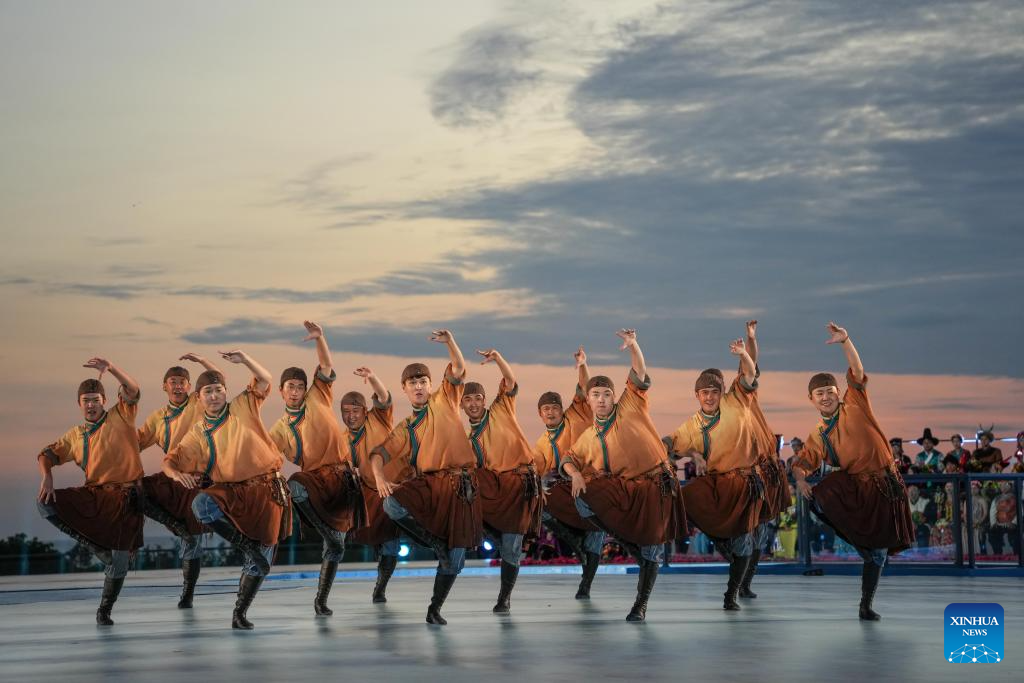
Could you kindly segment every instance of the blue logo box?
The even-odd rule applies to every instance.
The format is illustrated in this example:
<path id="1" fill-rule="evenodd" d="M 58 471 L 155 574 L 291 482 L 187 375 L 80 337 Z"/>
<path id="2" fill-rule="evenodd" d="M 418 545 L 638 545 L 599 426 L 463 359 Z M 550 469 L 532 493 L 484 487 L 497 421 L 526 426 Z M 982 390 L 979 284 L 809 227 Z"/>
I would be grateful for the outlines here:
<path id="1" fill-rule="evenodd" d="M 996 603 L 952 603 L 947 606 L 944 613 L 944 657 L 948 663 L 1000 663 L 1005 658 L 1004 613 L 1002 606 Z"/>

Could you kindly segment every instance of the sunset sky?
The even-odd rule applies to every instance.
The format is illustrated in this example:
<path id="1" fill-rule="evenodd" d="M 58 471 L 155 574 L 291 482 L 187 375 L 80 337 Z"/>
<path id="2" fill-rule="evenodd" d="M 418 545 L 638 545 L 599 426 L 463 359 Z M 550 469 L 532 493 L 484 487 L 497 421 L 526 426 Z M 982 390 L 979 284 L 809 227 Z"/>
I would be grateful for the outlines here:
<path id="1" fill-rule="evenodd" d="M 635 326 L 652 368 L 655 421 L 667 433 L 696 409 L 691 386 L 700 367 L 736 367 L 727 347 L 750 316 L 761 320 L 763 401 L 776 432 L 805 437 L 817 418 L 805 398 L 808 373 L 844 370 L 841 350 L 823 344 L 829 318 L 849 328 L 865 359 L 877 411 L 888 434 L 916 438 L 926 424 L 942 437 L 994 424 L 1001 436 L 1024 429 L 1022 274 L 1024 191 L 1024 5 L 1016 1 L 836 2 L 517 2 L 384 0 L 374 3 L 302 2 L 0 2 L 0 282 L 4 328 L 0 386 L 0 537 L 22 530 L 49 539 L 58 534 L 35 515 L 36 453 L 81 418 L 73 396 L 89 356 L 104 355 L 140 379 L 144 414 L 162 405 L 161 373 L 187 350 L 214 357 L 218 348 L 243 347 L 277 374 L 287 365 L 315 363 L 300 322 L 308 317 L 326 326 L 344 391 L 359 386 L 348 370 L 369 362 L 397 393 L 398 372 L 409 359 L 428 359 L 439 374 L 445 350 L 425 340 L 431 327 L 450 327 L 466 350 L 496 345 L 522 371 L 520 420 L 531 439 L 541 430 L 534 400 L 543 389 L 572 390 L 572 350 L 585 343 L 595 366 L 623 379 L 629 359 L 617 350 L 616 328 Z M 279 416 L 282 403 L 275 395 L 263 409 L 268 424 Z M 80 483 L 81 471 L 64 466 L 57 484 Z M 487 366 L 471 373 L 494 388 L 497 370 Z M 156 471 L 160 453 L 145 452 L 146 471 Z M 245 373 L 232 367 L 228 380 L 241 389 Z"/>

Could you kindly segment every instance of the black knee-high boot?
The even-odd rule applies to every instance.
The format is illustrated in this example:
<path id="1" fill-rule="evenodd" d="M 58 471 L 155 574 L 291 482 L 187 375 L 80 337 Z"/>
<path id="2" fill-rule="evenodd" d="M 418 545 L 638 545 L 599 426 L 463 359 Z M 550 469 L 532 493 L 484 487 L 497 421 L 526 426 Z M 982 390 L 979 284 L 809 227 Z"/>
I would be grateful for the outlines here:
<path id="1" fill-rule="evenodd" d="M 260 545 L 254 540 L 244 534 L 230 521 L 224 516 L 207 525 L 217 534 L 236 547 L 245 555 L 246 559 L 253 563 L 263 575 L 269 573 L 270 565 L 267 559 L 262 554 Z"/>
<path id="2" fill-rule="evenodd" d="M 876 621 L 881 619 L 881 615 L 873 611 L 872 606 L 873 599 L 879 582 L 883 567 L 873 562 L 865 562 L 862 571 L 862 594 L 859 609 L 859 619 L 866 620 Z"/>
<path id="3" fill-rule="evenodd" d="M 446 542 L 430 532 L 409 514 L 399 519 L 394 520 L 396 524 L 408 533 L 419 544 L 432 550 L 437 557 L 441 569 L 450 570 L 449 553 L 449 547 Z"/>
<path id="4" fill-rule="evenodd" d="M 727 590 L 724 596 L 723 610 L 736 611 L 742 609 L 736 600 L 740 586 L 752 556 L 734 556 L 729 567 L 729 576 L 727 586 Z"/>
<path id="5" fill-rule="evenodd" d="M 317 616 L 331 616 L 334 612 L 325 605 L 337 572 L 338 562 L 324 559 L 322 563 L 319 576 L 318 587 L 317 593 L 314 602 L 314 609 Z"/>
<path id="6" fill-rule="evenodd" d="M 242 630 L 251 630 L 255 627 L 247 618 L 247 611 L 250 606 L 264 579 L 264 576 L 254 576 L 247 574 L 243 574 L 240 580 L 238 592 L 232 618 L 232 628 Z"/>
<path id="7" fill-rule="evenodd" d="M 582 566 L 583 574 L 574 599 L 581 600 L 590 598 L 590 589 L 600 564 L 600 555 L 587 551 L 584 555 L 584 562 Z"/>
<path id="8" fill-rule="evenodd" d="M 110 626 L 114 624 L 110 616 L 112 608 L 118 597 L 124 582 L 124 577 L 118 578 L 105 577 L 99 608 L 96 613 L 96 621 L 98 625 Z"/>
<path id="9" fill-rule="evenodd" d="M 583 536 L 560 521 L 553 517 L 542 522 L 543 526 L 552 532 L 553 535 L 560 541 L 566 544 L 578 559 L 582 565 L 586 563 L 585 551 L 583 544 Z"/>
<path id="10" fill-rule="evenodd" d="M 640 570 L 638 580 L 637 596 L 634 605 L 626 618 L 627 621 L 634 622 L 641 622 L 645 620 L 647 604 L 657 578 L 659 570 L 659 564 L 645 559 L 640 560 Z"/>
<path id="11" fill-rule="evenodd" d="M 758 595 L 751 590 L 751 583 L 753 578 L 756 573 L 759 560 L 761 554 L 759 549 L 756 549 L 752 552 L 750 561 L 741 583 L 738 595 L 742 598 L 756 599 Z"/>
<path id="12" fill-rule="evenodd" d="M 433 593 L 426 617 L 426 622 L 430 624 L 441 625 L 446 625 L 447 621 L 441 616 L 440 611 L 455 581 L 457 575 L 453 574 L 443 574 L 438 572 L 435 577 Z"/>
<path id="13" fill-rule="evenodd" d="M 148 498 L 145 498 L 143 506 L 143 513 L 147 516 L 168 528 L 174 535 L 182 538 L 190 535 L 186 523 L 173 516 L 165 509 Z"/>
<path id="14" fill-rule="evenodd" d="M 345 547 L 343 542 L 339 543 L 333 534 L 334 530 L 320 518 L 308 500 L 296 501 L 293 499 L 292 503 L 299 512 L 303 520 L 304 520 L 317 531 L 330 551 L 339 555 L 343 554 Z"/>
<path id="15" fill-rule="evenodd" d="M 519 571 L 519 566 L 503 561 L 501 563 L 501 581 L 499 593 L 496 604 L 492 611 L 495 613 L 508 613 L 510 610 L 510 597 L 515 585 Z"/>
<path id="16" fill-rule="evenodd" d="M 187 559 L 182 561 L 183 586 L 181 595 L 177 606 L 181 609 L 193 608 L 194 591 L 200 574 L 201 566 L 201 560 L 197 559 Z"/>
<path id="17" fill-rule="evenodd" d="M 377 578 L 373 593 L 372 600 L 375 603 L 387 603 L 387 598 L 385 592 L 389 581 L 395 570 L 398 560 L 397 556 L 391 555 L 381 555 L 378 563 Z"/>

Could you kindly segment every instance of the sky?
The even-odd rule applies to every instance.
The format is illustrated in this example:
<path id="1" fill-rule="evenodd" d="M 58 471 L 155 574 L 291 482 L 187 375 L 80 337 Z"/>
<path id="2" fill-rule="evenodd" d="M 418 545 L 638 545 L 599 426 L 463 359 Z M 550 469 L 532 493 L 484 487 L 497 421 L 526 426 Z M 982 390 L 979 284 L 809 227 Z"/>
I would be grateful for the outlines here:
<path id="1" fill-rule="evenodd" d="M 533 398 L 545 389 L 572 390 L 572 351 L 582 342 L 595 365 L 623 378 L 628 361 L 617 349 L 615 329 L 635 326 L 652 370 L 654 420 L 667 433 L 693 411 L 692 381 L 700 367 L 735 367 L 727 347 L 749 317 L 760 319 L 762 398 L 776 432 L 805 436 L 816 421 L 803 389 L 809 372 L 844 370 L 841 351 L 825 345 L 824 324 L 833 318 L 851 331 L 871 375 L 874 401 L 886 432 L 912 439 L 927 425 L 940 435 L 992 425 L 1004 436 L 1024 428 L 1024 365 L 1017 358 L 1024 333 L 1019 260 L 1024 248 L 1024 5 L 1010 1 L 844 2 L 416 2 L 22 3 L 0 0 L 0 310 L 6 323 L 0 355 L 0 533 L 56 534 L 35 516 L 36 454 L 80 418 L 72 396 L 90 356 L 106 356 L 141 380 L 144 413 L 161 406 L 160 377 L 181 353 L 243 347 L 273 371 L 315 361 L 300 322 L 323 322 L 342 369 L 372 362 L 393 386 L 404 363 L 427 358 L 440 373 L 444 350 L 425 341 L 431 327 L 450 327 L 466 349 L 496 346 L 522 371 L 521 423 L 531 439 L 541 430 Z M 269 424 L 282 412 L 276 395 L 263 410 Z M 81 473 L 65 466 L 57 483 L 78 484 Z M 145 452 L 147 471 L 159 467 L 159 453 Z M 494 385 L 493 367 L 473 370 Z M 358 380 L 342 371 L 346 390 Z"/>

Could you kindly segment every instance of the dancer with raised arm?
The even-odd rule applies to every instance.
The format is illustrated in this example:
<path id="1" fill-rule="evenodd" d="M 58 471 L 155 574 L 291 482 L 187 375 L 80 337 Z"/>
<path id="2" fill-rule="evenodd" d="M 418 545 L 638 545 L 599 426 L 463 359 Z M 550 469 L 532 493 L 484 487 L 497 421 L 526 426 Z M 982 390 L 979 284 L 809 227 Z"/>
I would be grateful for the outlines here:
<path id="1" fill-rule="evenodd" d="M 242 350 L 220 353 L 229 363 L 245 365 L 254 375 L 248 386 L 228 403 L 226 378 L 218 371 L 207 370 L 197 378 L 196 387 L 203 410 L 203 416 L 164 458 L 163 472 L 187 488 L 195 488 L 207 477 L 213 482 L 193 499 L 192 509 L 196 519 L 240 550 L 245 558 L 232 619 L 232 629 L 252 630 L 253 625 L 247 618 L 247 611 L 270 568 L 276 545 L 290 534 L 292 519 L 287 485 L 280 472 L 282 458 L 261 419 L 261 408 L 270 391 L 272 378 L 269 372 Z"/>
<path id="2" fill-rule="evenodd" d="M 81 381 L 76 397 L 85 423 L 71 428 L 57 441 L 44 448 L 37 458 L 42 480 L 37 498 L 37 506 L 41 515 L 61 531 L 92 552 L 105 566 L 105 578 L 96 620 L 98 625 L 112 626 L 111 612 L 121 590 L 134 552 L 143 545 L 142 480 L 143 475 L 136 424 L 140 392 L 137 381 L 105 358 L 92 358 L 83 366 L 99 371 L 99 378 Z M 85 479 L 84 486 L 55 489 L 51 469 L 71 461 L 83 470 Z M 105 410 L 106 396 L 101 379 L 107 371 L 120 383 L 117 405 L 110 411 Z"/>
<path id="3" fill-rule="evenodd" d="M 334 613 L 326 604 L 339 565 L 344 555 L 346 534 L 365 523 L 366 513 L 360 485 L 352 463 L 349 444 L 333 412 L 333 385 L 336 378 L 331 355 L 322 327 L 315 322 L 303 321 L 307 334 L 304 341 L 315 341 L 318 362 L 311 387 L 304 369 L 289 366 L 281 375 L 280 390 L 285 406 L 285 414 L 270 429 L 270 436 L 285 458 L 301 468 L 287 480 L 293 506 L 306 524 L 315 529 L 322 539 L 322 561 L 313 605 L 316 616 L 329 616 Z"/>
<path id="4" fill-rule="evenodd" d="M 594 423 L 579 437 L 562 463 L 562 471 L 572 479 L 572 490 L 580 515 L 615 537 L 636 557 L 640 566 L 636 600 L 626 619 L 632 622 L 644 622 L 649 598 L 657 577 L 665 543 L 678 537 L 685 528 L 685 511 L 678 481 L 670 465 L 665 448 L 650 417 L 647 392 L 651 382 L 634 329 L 622 329 L 617 334 L 622 340 L 621 350 L 630 351 L 632 363 L 624 391 L 616 403 L 612 379 L 605 376 L 591 377 L 587 384 L 587 398 L 594 415 Z"/>
<path id="5" fill-rule="evenodd" d="M 765 494 L 764 483 L 757 468 L 759 427 L 753 414 L 754 397 L 757 386 L 755 366 L 741 338 L 730 343 L 730 352 L 740 358 L 740 371 L 726 393 L 723 373 L 716 368 L 705 369 L 695 382 L 695 394 L 699 407 L 698 411 L 675 431 L 671 438 L 671 450 L 676 458 L 688 455 L 694 458 L 699 476 L 682 489 L 690 520 L 710 538 L 729 563 L 729 574 L 723 605 L 724 610 L 740 610 L 736 598 L 750 563 Z"/>
<path id="6" fill-rule="evenodd" d="M 179 539 L 183 579 L 182 592 L 177 606 L 182 609 L 192 608 L 195 588 L 200 574 L 203 553 L 202 536 L 204 529 L 192 513 L 191 505 L 200 488 L 187 489 L 161 471 L 144 477 L 142 483 L 144 494 L 144 511 L 146 516 L 163 525 Z M 189 370 L 180 366 L 173 366 L 165 372 L 162 387 L 168 398 L 168 403 L 152 412 L 138 430 L 139 448 L 143 451 L 155 444 L 165 453 L 178 444 L 203 414 L 197 393 L 192 390 Z M 205 370 L 218 371 L 216 366 L 202 357 L 188 352 L 179 359 L 199 363 Z M 198 477 L 201 472 L 192 472 Z"/>
<path id="7" fill-rule="evenodd" d="M 476 459 L 459 417 L 459 410 L 466 370 L 463 356 L 450 330 L 435 330 L 429 339 L 447 345 L 450 361 L 438 388 L 432 391 L 431 370 L 423 363 L 412 363 L 402 373 L 402 388 L 412 405 L 414 413 L 395 427 L 383 443 L 372 449 L 370 459 L 378 491 L 384 497 L 383 510 L 415 540 L 434 551 L 438 559 L 432 598 L 425 618 L 428 624 L 443 625 L 448 622 L 439 613 L 464 563 L 466 550 L 477 546 L 482 540 L 482 512 L 477 490 Z M 384 468 L 388 465 L 399 473 L 390 475 Z"/>
<path id="8" fill-rule="evenodd" d="M 909 508 L 906 487 L 893 460 L 888 442 L 873 412 L 867 393 L 868 378 L 859 355 L 846 330 L 831 322 L 826 326 L 830 336 L 827 344 L 841 344 L 848 364 L 846 393 L 841 398 L 836 377 L 829 373 L 818 373 L 811 377 L 808 387 L 808 398 L 821 417 L 792 468 L 798 493 L 809 500 L 815 514 L 833 528 L 845 540 L 855 547 L 864 560 L 859 611 L 860 620 L 880 620 L 880 615 L 873 610 L 873 600 L 887 556 L 912 546 L 914 539 L 914 529 Z M 813 488 L 805 478 L 817 470 L 823 462 L 835 469 Z"/>
<path id="9" fill-rule="evenodd" d="M 360 476 L 363 498 L 366 506 L 367 518 L 365 525 L 355 530 L 349 537 L 350 542 L 372 546 L 378 558 L 377 577 L 372 596 L 373 603 L 387 603 L 386 588 L 396 568 L 400 549 L 400 532 L 398 527 L 383 510 L 383 499 L 378 491 L 372 468 L 369 464 L 370 451 L 385 441 L 393 427 L 393 407 L 392 396 L 371 368 L 363 366 L 353 372 L 373 389 L 372 407 L 368 406 L 366 397 L 360 391 L 349 391 L 341 398 L 340 405 L 342 421 L 346 428 L 345 437 L 349 445 L 352 461 Z M 390 474 L 385 466 L 385 475 Z"/>
<path id="10" fill-rule="evenodd" d="M 498 545 L 501 562 L 500 589 L 493 613 L 506 613 L 510 611 L 510 597 L 518 576 L 524 536 L 539 533 L 541 505 L 540 483 L 529 444 L 517 420 L 516 401 L 518 386 L 513 369 L 496 348 L 477 352 L 483 359 L 482 364 L 495 362 L 502 375 L 497 394 L 490 406 L 486 408 L 486 394 L 482 383 L 466 382 L 461 405 L 470 423 L 469 438 L 475 455 L 484 529 Z"/>
<path id="11" fill-rule="evenodd" d="M 591 587 L 600 563 L 605 533 L 579 515 L 572 492 L 571 480 L 561 473 L 561 462 L 577 439 L 593 422 L 593 413 L 588 402 L 585 390 L 590 378 L 585 350 L 581 345 L 575 354 L 577 385 L 569 409 L 564 409 L 561 395 L 554 391 L 543 392 L 538 401 L 538 412 L 546 430 L 537 440 L 534 446 L 534 456 L 537 470 L 542 476 L 544 507 L 541 523 L 554 534 L 556 538 L 570 548 L 581 563 L 582 577 L 576 593 L 576 599 L 589 599 Z"/>

